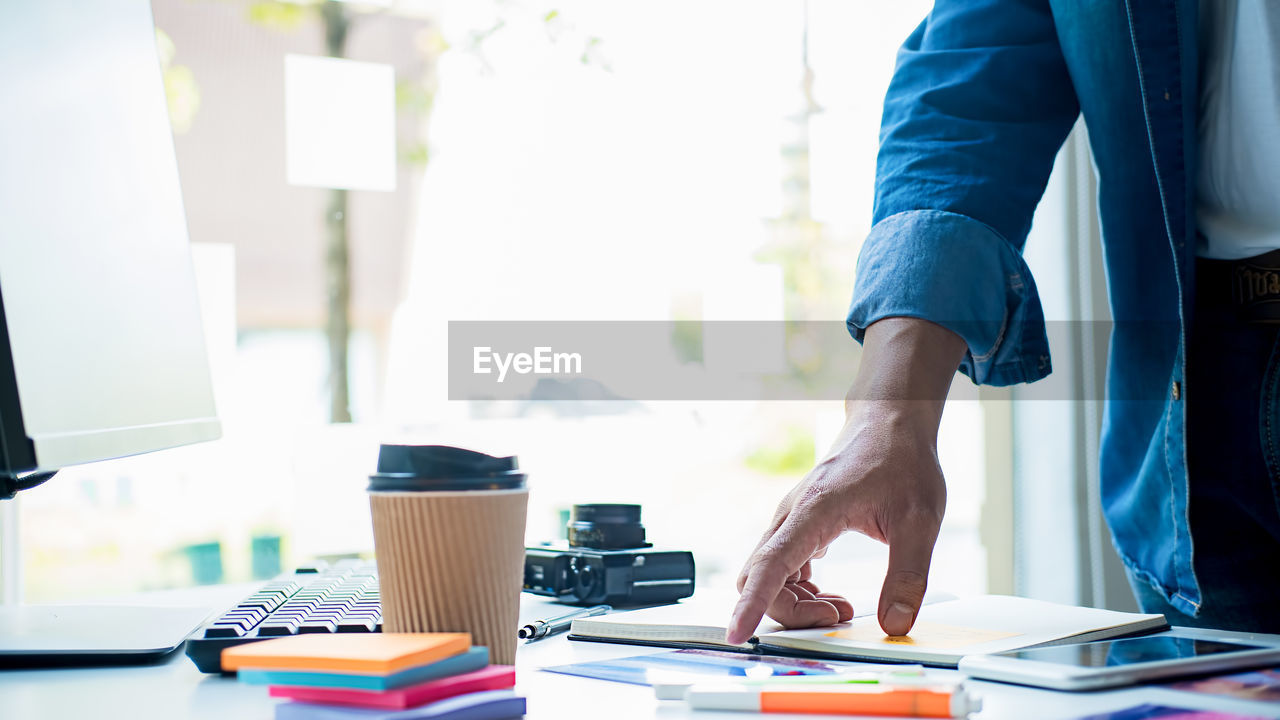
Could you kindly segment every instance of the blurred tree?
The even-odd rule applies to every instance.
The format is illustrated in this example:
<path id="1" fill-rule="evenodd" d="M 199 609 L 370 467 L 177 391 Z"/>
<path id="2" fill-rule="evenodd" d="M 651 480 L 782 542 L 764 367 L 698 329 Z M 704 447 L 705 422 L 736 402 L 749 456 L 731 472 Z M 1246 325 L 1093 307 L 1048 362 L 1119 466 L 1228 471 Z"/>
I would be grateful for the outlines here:
<path id="1" fill-rule="evenodd" d="M 327 302 L 326 317 L 326 333 L 329 360 L 330 422 L 350 423 L 349 361 L 351 286 L 348 209 L 348 190 L 335 188 L 331 190 L 326 216 L 326 241 L 325 258 Z M 351 22 L 346 5 L 334 0 L 325 0 L 321 6 L 324 25 L 327 55 L 336 58 L 345 58 L 347 37 Z"/>
<path id="2" fill-rule="evenodd" d="M 335 188 L 330 190 L 325 212 L 325 278 L 326 298 L 325 329 L 328 359 L 329 421 L 339 423 L 351 422 L 349 368 L 349 350 L 351 334 L 351 262 L 349 208 L 349 190 Z M 277 31 L 292 32 L 303 26 L 312 13 L 318 14 L 323 26 L 326 55 L 336 58 L 347 58 L 347 42 L 350 33 L 362 14 L 387 11 L 383 9 L 372 11 L 360 10 L 347 3 L 334 0 L 309 0 L 302 2 L 256 2 L 250 5 L 248 15 L 251 22 Z M 432 108 L 435 89 L 435 60 L 447 49 L 437 30 L 417 46 L 424 59 L 424 73 L 410 80 L 398 79 L 395 93 L 398 109 L 409 109 L 421 117 L 419 136 L 399 152 L 400 161 L 420 167 L 425 165 L 428 157 L 424 126 Z M 414 17 L 421 17 L 421 13 L 412 13 Z"/>
<path id="3" fill-rule="evenodd" d="M 802 5 L 801 80 L 796 91 L 793 108 L 785 117 L 786 134 L 780 148 L 783 173 L 781 185 L 783 206 L 780 216 L 767 221 L 772 236 L 756 256 L 757 261 L 777 265 L 783 270 L 785 315 L 789 321 L 787 329 L 788 360 L 792 377 L 812 389 L 825 386 L 826 381 L 820 373 L 823 356 L 808 351 L 812 346 L 803 338 L 812 328 L 805 327 L 804 321 L 828 321 L 843 317 L 850 281 L 843 269 L 851 266 L 842 256 L 844 244 L 834 242 L 823 225 L 812 215 L 811 130 L 811 122 L 824 111 L 814 97 L 815 76 L 809 60 L 809 13 L 807 1 Z"/>
<path id="4" fill-rule="evenodd" d="M 351 284 L 349 218 L 349 190 L 331 189 L 325 216 L 326 332 L 329 363 L 329 414 L 331 422 L 350 422 L 349 355 L 351 328 Z M 346 58 L 348 36 L 363 14 L 392 12 L 420 18 L 430 14 L 419 3 L 401 2 L 391 8 L 366 9 L 337 0 L 299 0 L 292 2 L 270 0 L 249 5 L 249 19 L 256 24 L 280 31 L 295 31 L 314 13 L 318 13 L 323 25 L 326 53 L 333 58 Z M 421 118 L 419 137 L 400 149 L 399 161 L 419 168 L 425 166 L 430 156 L 425 137 L 426 124 L 433 107 L 436 88 L 436 59 L 449 48 L 437 28 L 416 45 L 423 57 L 425 70 L 418 78 L 397 80 L 396 99 L 398 109 L 412 112 Z M 558 42 L 563 35 L 582 42 L 579 62 L 610 70 L 601 53 L 601 38 L 582 35 L 555 9 L 525 21 L 540 22 L 545 27 L 550 41 Z M 506 26 L 508 14 L 525 14 L 522 9 L 500 1 L 495 3 L 501 14 L 490 27 L 472 33 L 463 49 L 489 67 L 483 55 L 483 45 Z"/>

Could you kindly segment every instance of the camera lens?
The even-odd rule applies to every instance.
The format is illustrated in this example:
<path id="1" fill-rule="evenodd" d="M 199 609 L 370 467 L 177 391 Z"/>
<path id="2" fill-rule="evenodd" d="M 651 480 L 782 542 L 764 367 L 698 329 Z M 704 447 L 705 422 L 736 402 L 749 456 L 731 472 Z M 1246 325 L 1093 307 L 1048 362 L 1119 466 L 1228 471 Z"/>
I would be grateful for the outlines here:
<path id="1" fill-rule="evenodd" d="M 571 519 L 568 525 L 568 539 L 571 547 L 611 550 L 651 547 L 651 543 L 645 542 L 645 528 L 640 522 L 640 506 L 633 504 L 581 504 L 573 506 Z"/>

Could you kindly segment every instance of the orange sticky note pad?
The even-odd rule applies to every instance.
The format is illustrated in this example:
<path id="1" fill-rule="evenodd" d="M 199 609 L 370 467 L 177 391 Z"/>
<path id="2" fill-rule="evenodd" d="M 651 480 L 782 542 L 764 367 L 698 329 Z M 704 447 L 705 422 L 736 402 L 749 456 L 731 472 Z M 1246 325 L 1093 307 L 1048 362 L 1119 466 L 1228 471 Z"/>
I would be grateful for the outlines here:
<path id="1" fill-rule="evenodd" d="M 223 671 L 246 669 L 272 669 L 324 671 L 384 675 L 435 662 L 462 653 L 471 647 L 471 639 L 468 633 L 373 633 L 367 634 L 318 633 L 292 636 L 233 646 L 223 651 L 221 658 Z"/>

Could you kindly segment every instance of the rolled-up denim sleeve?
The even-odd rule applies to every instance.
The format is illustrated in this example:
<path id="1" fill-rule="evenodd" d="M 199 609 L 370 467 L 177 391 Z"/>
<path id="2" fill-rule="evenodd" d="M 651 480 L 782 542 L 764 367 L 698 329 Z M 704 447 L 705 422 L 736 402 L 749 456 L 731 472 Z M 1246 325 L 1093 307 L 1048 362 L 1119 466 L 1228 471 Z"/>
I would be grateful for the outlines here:
<path id="1" fill-rule="evenodd" d="M 929 15 L 903 44 L 884 104 L 872 229 L 863 247 L 847 322 L 852 335 L 861 342 L 868 325 L 887 317 L 921 317 L 953 330 L 965 340 L 968 349 L 960 369 L 978 384 L 1005 385 L 1042 379 L 1051 369 L 1043 313 L 1031 274 L 1021 256 L 1036 205 L 1043 193 L 1057 152 L 1080 112 L 1074 89 L 1063 58 L 1048 0 L 938 0 Z"/>
<path id="2" fill-rule="evenodd" d="M 968 217 L 944 211 L 918 210 L 901 212 L 877 223 L 865 243 L 859 261 L 854 298 L 848 317 L 849 329 L 860 342 L 869 324 L 886 317 L 912 317 L 930 320 L 955 332 L 966 342 L 967 352 L 959 368 L 977 384 L 1003 385 L 1034 381 L 1050 373 L 1051 366 L 1042 310 L 1031 275 L 1019 253 L 992 229 Z"/>

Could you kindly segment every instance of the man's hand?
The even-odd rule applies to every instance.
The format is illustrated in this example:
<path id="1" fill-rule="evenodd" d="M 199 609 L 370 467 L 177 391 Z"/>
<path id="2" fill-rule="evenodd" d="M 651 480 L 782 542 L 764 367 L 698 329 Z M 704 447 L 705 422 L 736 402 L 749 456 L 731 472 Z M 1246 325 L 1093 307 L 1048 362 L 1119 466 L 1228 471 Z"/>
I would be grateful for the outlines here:
<path id="1" fill-rule="evenodd" d="M 840 437 L 825 458 L 782 500 L 769 527 L 737 580 L 741 596 L 729 625 L 728 642 L 739 643 L 749 638 L 765 613 L 787 627 L 814 627 L 849 620 L 854 613 L 849 601 L 837 595 L 821 592 L 810 580 L 811 561 L 822 556 L 831 542 L 848 530 L 858 531 L 889 545 L 889 563 L 877 614 L 883 630 L 889 635 L 905 635 L 913 624 L 925 592 L 931 556 L 945 508 L 945 484 L 936 458 L 936 434 L 949 384 L 966 346 L 953 332 L 923 320 L 891 317 L 871 325 L 864 339 L 863 362 L 846 404 L 847 420 Z"/>

